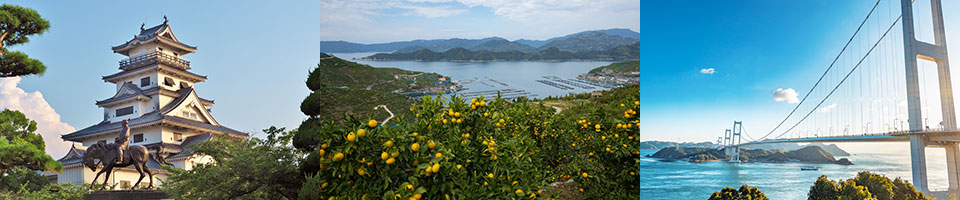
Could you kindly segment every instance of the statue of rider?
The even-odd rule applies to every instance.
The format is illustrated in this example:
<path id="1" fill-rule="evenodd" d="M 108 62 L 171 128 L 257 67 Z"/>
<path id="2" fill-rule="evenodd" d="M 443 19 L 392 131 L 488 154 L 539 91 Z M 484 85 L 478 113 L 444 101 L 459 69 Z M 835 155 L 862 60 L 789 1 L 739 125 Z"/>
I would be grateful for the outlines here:
<path id="1" fill-rule="evenodd" d="M 128 124 L 128 120 L 123 120 L 121 124 L 122 126 L 120 132 L 120 133 L 115 139 L 116 148 L 117 156 L 115 162 L 116 163 L 122 163 L 123 159 L 123 152 L 129 145 L 130 128 Z"/>

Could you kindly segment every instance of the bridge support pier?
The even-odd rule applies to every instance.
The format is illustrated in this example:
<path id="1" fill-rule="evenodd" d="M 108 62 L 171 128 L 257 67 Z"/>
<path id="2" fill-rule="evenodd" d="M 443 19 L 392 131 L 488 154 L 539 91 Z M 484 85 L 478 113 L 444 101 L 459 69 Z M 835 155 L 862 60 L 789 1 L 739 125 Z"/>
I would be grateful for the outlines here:
<path id="1" fill-rule="evenodd" d="M 918 191 L 922 191 L 926 193 L 930 193 L 929 192 L 927 177 L 927 171 L 925 155 L 925 150 L 927 143 L 926 138 L 922 135 L 911 135 L 910 138 L 911 160 L 912 172 L 912 180 L 915 187 Z"/>
<path id="2" fill-rule="evenodd" d="M 948 191 L 960 191 L 960 149 L 957 142 L 951 142 L 943 144 L 946 151 L 947 167 L 948 178 L 949 186 Z"/>

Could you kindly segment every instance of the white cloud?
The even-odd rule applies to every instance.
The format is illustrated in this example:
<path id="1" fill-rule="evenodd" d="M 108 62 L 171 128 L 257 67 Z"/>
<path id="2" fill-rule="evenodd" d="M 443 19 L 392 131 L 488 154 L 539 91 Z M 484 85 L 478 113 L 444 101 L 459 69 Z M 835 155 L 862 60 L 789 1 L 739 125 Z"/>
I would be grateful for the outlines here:
<path id="1" fill-rule="evenodd" d="M 420 16 L 430 18 L 447 17 L 462 14 L 468 11 L 465 9 L 453 8 L 449 6 L 426 6 L 404 5 L 398 5 L 397 8 L 406 9 L 411 10 L 403 14 L 408 15 Z"/>
<path id="2" fill-rule="evenodd" d="M 10 78 L 0 78 L 0 109 L 7 109 L 20 111 L 25 114 L 27 118 L 37 122 L 37 132 L 42 135 L 45 142 L 47 153 L 57 159 L 70 149 L 71 143 L 63 141 L 60 137 L 63 134 L 74 132 L 75 128 L 61 121 L 61 117 L 48 103 L 39 91 L 27 92 L 17 86 L 21 80 L 20 76 Z"/>
<path id="3" fill-rule="evenodd" d="M 713 68 L 705 68 L 700 70 L 700 73 L 705 74 L 711 74 L 711 75 L 715 73 L 715 69 Z"/>
<path id="4" fill-rule="evenodd" d="M 495 15 L 502 16 L 510 19 L 519 20 L 526 20 L 530 17 L 559 17 L 572 19 L 580 17 L 606 15 L 606 12 L 618 12 L 615 14 L 626 14 L 631 15 L 636 14 L 638 18 L 640 3 L 635 0 L 456 0 L 469 7 L 479 6 L 486 7 L 493 9 Z M 628 18 L 631 19 L 639 19 L 637 18 Z M 555 20 L 556 18 L 550 19 Z"/>
<path id="5" fill-rule="evenodd" d="M 451 2 L 454 0 L 407 0 L 408 2 L 421 3 L 438 3 Z"/>
<path id="6" fill-rule="evenodd" d="M 836 108 L 838 104 L 834 103 L 823 107 L 818 110 L 818 112 L 823 113 L 828 112 Z"/>
<path id="7" fill-rule="evenodd" d="M 788 103 L 799 103 L 798 94 L 796 91 L 791 88 L 786 89 L 778 88 L 777 90 L 773 92 L 773 96 L 774 100 L 779 101 L 777 102 L 785 101 Z"/>

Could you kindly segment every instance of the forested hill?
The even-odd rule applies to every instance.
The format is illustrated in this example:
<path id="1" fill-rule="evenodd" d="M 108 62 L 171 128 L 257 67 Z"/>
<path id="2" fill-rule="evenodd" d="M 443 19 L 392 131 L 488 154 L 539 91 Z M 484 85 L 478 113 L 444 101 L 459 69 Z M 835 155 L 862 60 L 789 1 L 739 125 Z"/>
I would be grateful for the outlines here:
<path id="1" fill-rule="evenodd" d="M 402 41 L 385 43 L 363 44 L 344 41 L 320 41 L 320 47 L 322 52 L 343 53 L 368 52 L 384 52 L 407 53 L 423 49 L 428 49 L 435 52 L 441 52 L 456 48 L 462 48 L 472 50 L 486 50 L 496 52 L 518 51 L 525 52 L 534 52 L 538 50 L 544 50 L 554 47 L 564 51 L 579 52 L 606 50 L 622 45 L 632 44 L 640 40 L 640 34 L 629 29 L 607 29 L 601 30 L 585 31 L 545 40 L 534 40 L 522 39 L 511 41 L 498 37 L 490 37 L 479 39 L 466 39 L 460 38 Z"/>
<path id="2" fill-rule="evenodd" d="M 616 61 L 635 60 L 639 58 L 640 52 L 640 41 L 629 45 L 623 45 L 607 50 L 599 51 L 577 52 L 564 51 L 554 47 L 536 52 L 525 53 L 520 51 L 500 52 L 494 52 L 485 50 L 473 51 L 462 48 L 456 48 L 448 50 L 444 52 L 437 52 L 427 49 L 423 49 L 408 53 L 381 53 L 362 58 L 365 60 L 402 60 L 425 61 L 561 61 L 584 60 L 597 60 Z"/>

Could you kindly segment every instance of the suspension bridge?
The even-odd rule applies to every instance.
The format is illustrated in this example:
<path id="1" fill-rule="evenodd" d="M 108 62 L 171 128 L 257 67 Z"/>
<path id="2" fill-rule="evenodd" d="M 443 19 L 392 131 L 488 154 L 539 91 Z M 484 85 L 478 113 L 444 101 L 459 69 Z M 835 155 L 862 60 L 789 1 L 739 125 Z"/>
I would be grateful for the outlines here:
<path id="1" fill-rule="evenodd" d="M 732 129 L 726 129 L 723 136 L 717 139 L 732 162 L 740 162 L 740 147 L 750 145 L 784 143 L 844 142 L 910 142 L 912 182 L 917 189 L 933 196 L 946 196 L 960 191 L 960 132 L 957 128 L 952 86 L 943 21 L 941 0 L 877 0 L 870 8 L 851 36 L 839 50 L 833 60 L 823 65 L 826 69 L 801 98 L 787 102 L 796 104 L 779 123 L 761 137 L 753 138 L 744 131 L 743 122 L 735 121 Z M 926 148 L 942 148 L 946 151 L 948 186 L 945 191 L 932 191 L 928 188 L 926 154 Z"/>

